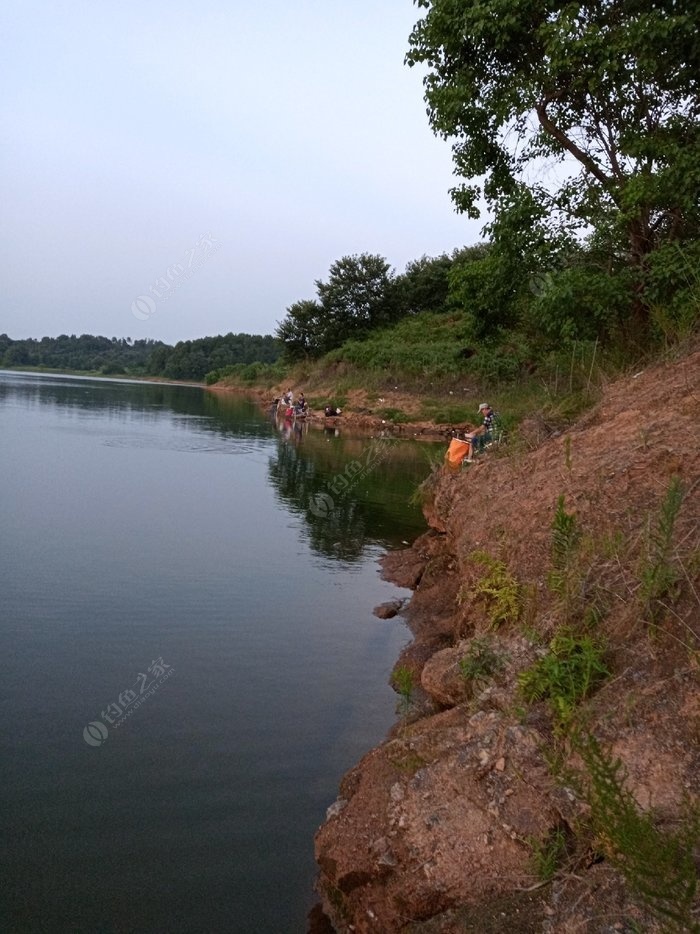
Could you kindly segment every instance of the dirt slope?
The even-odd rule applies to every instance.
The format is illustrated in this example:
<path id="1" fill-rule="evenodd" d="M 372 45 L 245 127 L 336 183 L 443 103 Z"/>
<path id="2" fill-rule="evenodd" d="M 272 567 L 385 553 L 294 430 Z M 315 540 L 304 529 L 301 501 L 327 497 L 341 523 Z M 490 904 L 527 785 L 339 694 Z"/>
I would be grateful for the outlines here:
<path id="1" fill-rule="evenodd" d="M 337 932 L 571 932 L 662 931 L 663 925 L 620 869 L 616 840 L 590 828 L 590 811 L 582 790 L 561 778 L 568 767 L 581 774 L 581 763 L 545 701 L 526 703 L 518 687 L 518 675 L 547 654 L 551 637 L 565 625 L 604 643 L 608 678 L 577 709 L 591 735 L 625 766 L 625 784 L 642 814 L 650 813 L 662 834 L 686 826 L 686 809 L 700 791 L 698 652 L 700 645 L 698 494 L 700 475 L 700 351 L 611 384 L 598 406 L 567 434 L 546 440 L 533 450 L 487 457 L 455 474 L 440 473 L 425 510 L 432 529 L 408 550 L 385 558 L 386 575 L 416 590 L 406 613 L 415 638 L 397 664 L 414 675 L 409 708 L 385 743 L 368 754 L 346 777 L 315 842 L 323 907 Z M 664 559 L 676 579 L 651 609 L 643 602 L 641 582 L 659 536 L 661 512 L 674 476 L 682 482 L 683 500 Z M 552 523 L 559 496 L 578 528 L 566 600 L 546 583 L 552 567 Z M 517 606 L 493 623 L 494 603 L 474 588 L 490 573 L 476 549 L 499 561 L 517 587 Z M 553 879 L 545 881 L 533 854 L 544 852 L 556 833 L 564 843 Z M 496 661 L 492 671 L 465 678 L 459 664 L 486 646 Z M 676 930 L 692 929 L 688 907 Z"/>

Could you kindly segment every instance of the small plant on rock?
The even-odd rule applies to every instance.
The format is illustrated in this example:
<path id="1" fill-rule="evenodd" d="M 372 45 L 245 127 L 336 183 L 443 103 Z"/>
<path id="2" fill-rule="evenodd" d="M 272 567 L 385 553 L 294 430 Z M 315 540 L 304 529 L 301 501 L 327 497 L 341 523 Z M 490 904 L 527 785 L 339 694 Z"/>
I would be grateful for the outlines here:
<path id="1" fill-rule="evenodd" d="M 549 882 L 563 863 L 567 849 L 567 844 L 565 832 L 560 826 L 552 830 L 543 841 L 532 837 L 527 840 L 531 847 L 533 868 L 536 875 L 542 882 Z"/>
<path id="2" fill-rule="evenodd" d="M 400 696 L 399 706 L 402 713 L 407 714 L 411 706 L 415 682 L 414 674 L 412 670 L 406 666 L 397 666 L 394 670 L 391 677 L 391 684 Z"/>
<path id="3" fill-rule="evenodd" d="M 466 681 L 483 680 L 490 677 L 503 668 L 504 664 L 502 657 L 494 651 L 490 642 L 486 639 L 477 637 L 473 639 L 465 656 L 459 661 L 458 665 L 461 675 Z"/>

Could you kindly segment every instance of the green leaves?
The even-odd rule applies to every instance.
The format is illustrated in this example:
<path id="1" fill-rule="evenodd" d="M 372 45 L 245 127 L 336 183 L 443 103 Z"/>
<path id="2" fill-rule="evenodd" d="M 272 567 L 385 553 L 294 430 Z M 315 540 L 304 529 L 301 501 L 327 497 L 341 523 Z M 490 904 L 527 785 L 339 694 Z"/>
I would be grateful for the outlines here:
<path id="1" fill-rule="evenodd" d="M 696 31 L 697 11 L 693 0 L 662 0 L 650 7 L 631 0 L 608 3 L 540 3 L 515 0 L 432 0 L 419 4 L 425 14 L 412 30 L 406 62 L 428 66 L 424 85 L 430 123 L 436 134 L 452 139 L 456 173 L 465 180 L 451 191 L 457 209 L 478 217 L 481 192 L 499 217 L 503 210 L 499 201 L 525 182 L 543 208 L 561 213 L 561 223 L 606 232 L 608 261 L 626 254 L 627 263 L 642 270 L 650 252 L 679 235 L 700 236 L 698 200 L 700 87 L 700 54 Z M 639 278 L 628 294 L 627 310 L 638 314 L 645 282 Z M 524 220 L 510 215 L 510 232 L 523 229 Z M 546 176 L 541 160 L 548 159 Z M 550 171 L 556 161 L 562 169 Z"/>
<path id="2" fill-rule="evenodd" d="M 548 653 L 518 677 L 519 686 L 524 699 L 530 702 L 547 699 L 555 719 L 561 724 L 566 724 L 570 719 L 577 705 L 589 696 L 593 689 L 610 674 L 603 661 L 603 644 L 589 635 L 577 634 L 567 628 L 562 628 L 551 641 Z"/>

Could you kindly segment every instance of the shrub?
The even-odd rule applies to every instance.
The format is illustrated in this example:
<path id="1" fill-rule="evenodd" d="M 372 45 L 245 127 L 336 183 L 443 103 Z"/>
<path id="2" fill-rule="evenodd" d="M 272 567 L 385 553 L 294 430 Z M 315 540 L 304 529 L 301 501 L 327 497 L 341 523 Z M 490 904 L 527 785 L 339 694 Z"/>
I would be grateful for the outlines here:
<path id="1" fill-rule="evenodd" d="M 665 498 L 662 504 L 657 525 L 653 528 L 650 519 L 648 528 L 647 551 L 642 564 L 640 594 L 644 609 L 654 619 L 658 610 L 658 601 L 675 590 L 680 578 L 679 572 L 672 560 L 674 526 L 683 501 L 683 489 L 679 476 L 673 476 Z"/>
<path id="2" fill-rule="evenodd" d="M 486 572 L 481 576 L 472 589 L 473 594 L 485 600 L 489 622 L 494 626 L 517 621 L 521 610 L 520 588 L 517 581 L 508 570 L 505 562 L 493 558 L 485 551 L 474 551 L 471 556 L 474 561 L 486 568 Z"/>
<path id="3" fill-rule="evenodd" d="M 548 653 L 518 677 L 520 691 L 527 702 L 547 700 L 557 722 L 562 725 L 569 722 L 576 706 L 590 695 L 594 689 L 609 673 L 603 661 L 603 645 L 588 635 L 578 635 L 565 628 L 557 633 L 550 644 Z"/>
<path id="4" fill-rule="evenodd" d="M 610 757 L 592 735 L 579 733 L 573 737 L 573 747 L 580 755 L 585 767 L 583 793 L 590 807 L 593 829 L 606 856 L 623 874 L 631 890 L 665 925 L 665 930 L 698 932 L 700 928 L 693 920 L 691 911 L 697 886 L 697 875 L 693 854 L 700 841 L 700 821 L 697 810 L 691 812 L 674 832 L 663 832 L 656 827 L 651 813 L 640 811 L 632 794 L 625 786 L 625 775 L 621 762 Z"/>
<path id="5" fill-rule="evenodd" d="M 467 653 L 458 664 L 462 677 L 468 681 L 479 680 L 488 678 L 504 667 L 503 658 L 494 651 L 489 640 L 477 637 L 472 640 Z"/>

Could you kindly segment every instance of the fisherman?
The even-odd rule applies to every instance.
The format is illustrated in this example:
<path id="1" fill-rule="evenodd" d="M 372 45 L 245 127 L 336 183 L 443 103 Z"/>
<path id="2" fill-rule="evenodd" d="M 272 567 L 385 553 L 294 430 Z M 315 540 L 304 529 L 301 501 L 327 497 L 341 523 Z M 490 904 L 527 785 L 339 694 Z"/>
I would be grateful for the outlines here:
<path id="1" fill-rule="evenodd" d="M 478 413 L 483 419 L 482 425 L 473 432 L 465 435 L 466 440 L 470 441 L 470 449 L 467 457 L 464 459 L 466 463 L 472 463 L 474 454 L 481 452 L 485 446 L 494 439 L 496 426 L 497 414 L 488 403 L 481 403 L 478 409 Z"/>

